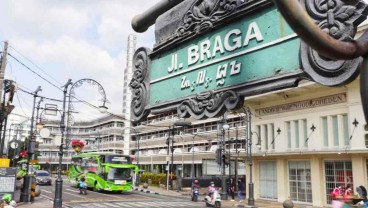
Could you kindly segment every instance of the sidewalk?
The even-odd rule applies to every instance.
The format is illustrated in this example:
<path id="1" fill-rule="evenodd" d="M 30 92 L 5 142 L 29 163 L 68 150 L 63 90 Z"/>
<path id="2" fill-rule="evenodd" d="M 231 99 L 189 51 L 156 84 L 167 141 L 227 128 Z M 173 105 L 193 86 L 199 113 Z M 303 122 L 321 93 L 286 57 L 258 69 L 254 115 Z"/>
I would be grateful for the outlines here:
<path id="1" fill-rule="evenodd" d="M 146 190 L 144 190 L 141 186 L 138 191 L 142 190 L 144 192 L 152 194 L 159 194 L 169 196 L 173 196 L 177 197 L 186 198 L 191 201 L 190 196 L 190 191 L 183 191 L 177 192 L 179 191 L 167 190 L 162 188 L 151 186 Z M 230 196 L 228 200 L 222 200 L 222 207 L 226 208 L 229 207 L 252 207 L 247 205 L 247 200 L 245 200 L 241 203 L 239 203 L 239 201 L 237 197 L 235 197 L 235 201 L 231 201 L 231 197 Z M 269 201 L 261 200 L 256 200 L 254 208 L 255 207 L 262 207 L 279 208 L 283 208 L 282 203 Z M 198 203 L 203 203 L 202 201 L 205 195 L 201 195 Z M 300 206 L 294 205 L 294 207 L 302 207 Z M 306 207 L 308 206 L 303 206 Z"/>
<path id="2" fill-rule="evenodd" d="M 26 208 L 52 208 L 53 206 L 53 201 L 44 197 L 40 196 L 41 197 L 36 197 L 33 203 L 29 202 L 21 202 L 17 203 L 17 207 Z M 63 208 L 68 208 L 68 206 L 63 206 Z"/>

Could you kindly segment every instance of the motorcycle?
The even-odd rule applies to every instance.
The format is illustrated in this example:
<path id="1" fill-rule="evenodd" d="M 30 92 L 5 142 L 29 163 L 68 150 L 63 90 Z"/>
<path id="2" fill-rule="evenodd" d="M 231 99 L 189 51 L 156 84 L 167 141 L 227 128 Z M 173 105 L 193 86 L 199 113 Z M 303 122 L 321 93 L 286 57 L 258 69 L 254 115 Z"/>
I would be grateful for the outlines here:
<path id="1" fill-rule="evenodd" d="M 87 195 L 87 187 L 86 183 L 80 183 L 79 186 L 79 192 L 80 190 L 79 194 L 82 194 Z"/>
<path id="2" fill-rule="evenodd" d="M 194 188 L 192 191 L 192 201 L 197 202 L 198 201 L 199 193 L 199 189 L 198 188 Z"/>
<path id="3" fill-rule="evenodd" d="M 3 208 L 15 208 L 17 204 L 16 203 L 13 199 L 12 201 L 11 201 L 8 203 L 4 202 L 0 203 L 0 207 Z"/>
<path id="4" fill-rule="evenodd" d="M 205 203 L 207 207 L 210 207 L 221 208 L 221 197 L 217 190 L 212 193 L 212 197 L 208 195 L 206 196 L 204 200 L 205 200 Z"/>

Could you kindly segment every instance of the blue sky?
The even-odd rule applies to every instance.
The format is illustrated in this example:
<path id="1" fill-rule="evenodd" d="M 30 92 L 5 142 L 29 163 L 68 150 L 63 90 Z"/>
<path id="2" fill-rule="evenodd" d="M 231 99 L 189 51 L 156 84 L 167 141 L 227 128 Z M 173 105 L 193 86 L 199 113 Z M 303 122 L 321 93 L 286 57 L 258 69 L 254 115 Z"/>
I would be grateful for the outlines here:
<path id="1" fill-rule="evenodd" d="M 61 87 L 70 78 L 74 81 L 84 78 L 96 79 L 104 88 L 109 102 L 109 112 L 120 114 L 122 110 L 122 85 L 123 73 L 126 63 L 127 38 L 130 33 L 137 35 L 137 48 L 141 46 L 152 48 L 154 41 L 153 27 L 143 34 L 137 34 L 131 29 L 131 21 L 134 16 L 146 10 L 160 0 L 31 0 L 0 0 L 0 17 L 0 41 L 8 40 L 10 45 L 9 53 L 36 72 L 47 79 L 55 85 Z M 15 80 L 22 89 L 33 92 L 38 86 L 42 86 L 43 90 L 39 95 L 62 100 L 62 91 L 43 80 L 9 56 L 6 71 L 6 78 Z M 14 99 L 15 112 L 30 117 L 33 97 L 22 92 L 18 92 Z M 97 88 L 86 85 L 75 90 L 78 97 L 97 106 L 101 104 L 100 100 L 101 96 L 97 92 Z M 74 116 L 81 121 L 102 116 L 96 110 L 82 104 L 78 104 L 74 107 L 79 113 Z M 0 42 L 0 47 L 3 48 L 3 42 Z M 48 100 L 43 103 L 53 103 Z M 60 109 L 62 104 L 58 103 Z"/>
<path id="2" fill-rule="evenodd" d="M 109 111 L 117 114 L 121 113 L 123 71 L 126 64 L 126 54 L 127 38 L 130 33 L 137 35 L 137 47 L 143 46 L 152 48 L 154 41 L 153 27 L 143 34 L 137 34 L 131 28 L 131 19 L 136 15 L 146 10 L 160 0 L 78 0 L 29 0 L 25 1 L 3 0 L 0 3 L 0 12 L 2 16 L 0 20 L 0 41 L 9 40 L 9 53 L 33 70 L 59 87 L 65 84 L 69 77 L 74 81 L 84 78 L 90 78 L 99 82 L 105 90 L 109 101 Z M 44 89 L 39 95 L 62 100 L 62 91 L 43 80 L 20 64 L 14 59 L 9 56 L 5 74 L 6 78 L 15 80 L 22 89 L 33 92 L 39 85 Z M 33 97 L 19 91 L 14 99 L 15 112 L 24 115 L 31 116 L 32 101 Z M 85 85 L 75 90 L 78 97 L 96 105 L 101 104 L 97 88 L 89 85 Z M 75 117 L 81 120 L 87 120 L 101 115 L 94 109 L 78 103 L 74 108 L 79 112 Z M 3 42 L 0 43 L 1 49 L 3 48 Z M 50 100 L 43 103 L 52 103 Z"/>

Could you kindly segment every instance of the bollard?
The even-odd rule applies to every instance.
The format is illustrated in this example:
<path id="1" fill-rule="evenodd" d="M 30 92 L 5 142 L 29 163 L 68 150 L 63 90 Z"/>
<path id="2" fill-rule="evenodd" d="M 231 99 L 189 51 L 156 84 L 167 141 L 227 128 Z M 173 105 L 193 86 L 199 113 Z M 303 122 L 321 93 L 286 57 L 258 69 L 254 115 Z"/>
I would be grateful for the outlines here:
<path id="1" fill-rule="evenodd" d="M 36 197 L 36 185 L 35 181 L 32 181 L 31 188 L 31 193 L 30 202 L 34 202 L 34 198 Z"/>
<path id="2" fill-rule="evenodd" d="M 289 199 L 285 200 L 283 203 L 283 207 L 286 208 L 293 208 L 294 206 L 293 202 Z"/>
<path id="3" fill-rule="evenodd" d="M 144 189 L 147 189 L 148 187 L 148 183 L 144 183 L 143 186 Z"/>

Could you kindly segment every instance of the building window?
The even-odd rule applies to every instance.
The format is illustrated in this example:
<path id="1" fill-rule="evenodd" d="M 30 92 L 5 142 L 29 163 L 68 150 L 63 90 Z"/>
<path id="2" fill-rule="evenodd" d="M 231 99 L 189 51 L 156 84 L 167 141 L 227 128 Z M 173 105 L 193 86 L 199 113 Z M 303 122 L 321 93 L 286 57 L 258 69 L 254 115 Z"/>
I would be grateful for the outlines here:
<path id="1" fill-rule="evenodd" d="M 312 203 L 312 194 L 311 175 L 310 162 L 308 161 L 289 161 L 289 178 L 290 194 L 291 200 L 295 201 Z"/>
<path id="2" fill-rule="evenodd" d="M 259 163 L 260 183 L 259 189 L 260 191 L 260 195 L 259 193 L 260 198 L 269 199 L 277 199 L 277 171 L 276 162 L 274 161 L 265 161 Z"/>
<path id="3" fill-rule="evenodd" d="M 257 125 L 256 127 L 256 130 L 257 134 L 255 135 L 258 142 L 258 136 L 262 139 L 263 147 L 262 145 L 261 150 L 265 150 L 266 151 L 270 149 L 274 149 L 274 144 L 270 145 L 271 142 L 274 137 L 274 124 L 272 123 L 270 123 L 268 124 Z"/>
<path id="4" fill-rule="evenodd" d="M 299 148 L 300 143 L 299 140 L 299 122 L 297 119 L 295 122 L 294 120 L 295 128 L 295 147 L 298 148 Z"/>
<path id="5" fill-rule="evenodd" d="M 331 205 L 331 193 L 335 187 L 340 186 L 345 187 L 349 186 L 354 187 L 353 184 L 352 163 L 351 161 L 325 161 L 325 170 L 326 192 L 326 202 Z"/>
<path id="6" fill-rule="evenodd" d="M 287 148 L 290 149 L 295 148 L 293 149 L 298 149 L 302 147 L 306 147 L 307 146 L 305 143 L 307 136 L 307 120 L 305 119 L 302 119 L 298 120 L 286 121 L 287 144 Z"/>
<path id="7" fill-rule="evenodd" d="M 333 142 L 334 146 L 339 146 L 339 142 L 338 129 L 338 120 L 337 116 L 332 116 L 332 121 L 333 137 Z"/>
<path id="8" fill-rule="evenodd" d="M 348 118 L 347 114 L 338 114 L 340 115 L 325 116 L 320 119 L 322 119 L 323 139 L 323 143 L 324 147 L 341 147 L 344 145 L 348 145 L 349 143 L 349 131 Z"/>
<path id="9" fill-rule="evenodd" d="M 367 149 L 368 147 L 368 134 L 365 134 L 365 145 Z"/>
<path id="10" fill-rule="evenodd" d="M 288 148 L 291 149 L 291 123 L 289 122 L 286 123 L 287 128 L 287 132 L 288 144 Z"/>
<path id="11" fill-rule="evenodd" d="M 308 147 L 308 142 L 306 142 L 308 137 L 308 131 L 307 120 L 305 119 L 302 120 L 303 132 L 303 142 L 304 140 L 303 145 L 303 147 Z"/>
<path id="12" fill-rule="evenodd" d="M 346 114 L 342 116 L 343 120 L 343 131 L 345 140 L 344 141 L 344 145 L 348 145 L 349 143 L 349 126 L 348 117 Z"/>
<path id="13" fill-rule="evenodd" d="M 322 121 L 323 135 L 323 145 L 326 147 L 328 147 L 329 143 L 328 142 L 328 126 L 327 117 L 322 117 Z"/>

